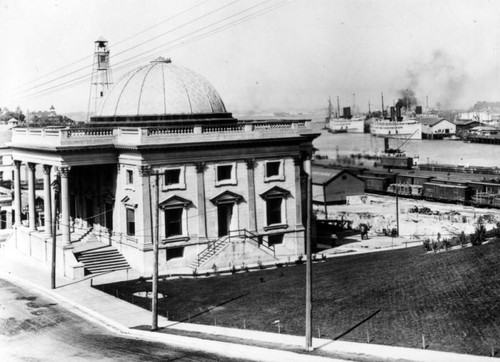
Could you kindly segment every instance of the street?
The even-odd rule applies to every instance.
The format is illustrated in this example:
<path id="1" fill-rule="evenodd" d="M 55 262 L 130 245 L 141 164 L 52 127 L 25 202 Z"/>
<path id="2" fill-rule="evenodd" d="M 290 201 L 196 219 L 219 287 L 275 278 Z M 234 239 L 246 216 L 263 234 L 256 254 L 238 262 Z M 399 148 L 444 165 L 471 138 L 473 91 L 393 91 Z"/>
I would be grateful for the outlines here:
<path id="1" fill-rule="evenodd" d="M 0 353 L 2 361 L 90 361 L 94 360 L 107 361 L 235 361 L 231 359 L 195 351 L 187 351 L 170 347 L 164 344 L 149 342 L 117 336 L 100 326 L 93 324 L 39 295 L 0 279 Z"/>

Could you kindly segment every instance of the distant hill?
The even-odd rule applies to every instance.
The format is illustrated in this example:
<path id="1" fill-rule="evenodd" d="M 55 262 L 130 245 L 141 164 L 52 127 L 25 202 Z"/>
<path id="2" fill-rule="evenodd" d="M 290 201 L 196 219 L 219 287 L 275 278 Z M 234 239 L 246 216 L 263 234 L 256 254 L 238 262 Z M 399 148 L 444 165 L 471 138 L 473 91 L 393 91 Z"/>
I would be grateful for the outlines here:
<path id="1" fill-rule="evenodd" d="M 81 122 L 87 122 L 87 113 L 85 112 L 71 112 L 67 113 L 63 113 L 61 114 L 71 119 L 76 123 Z"/>

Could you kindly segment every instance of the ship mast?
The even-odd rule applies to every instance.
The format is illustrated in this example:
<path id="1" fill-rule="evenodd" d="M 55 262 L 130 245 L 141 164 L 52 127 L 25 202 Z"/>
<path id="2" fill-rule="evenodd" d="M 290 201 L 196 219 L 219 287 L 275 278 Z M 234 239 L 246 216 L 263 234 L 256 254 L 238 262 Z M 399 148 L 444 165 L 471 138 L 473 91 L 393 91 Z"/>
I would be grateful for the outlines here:
<path id="1" fill-rule="evenodd" d="M 339 96 L 337 96 L 337 108 L 338 114 L 337 112 L 337 117 L 340 118 L 340 109 Z"/>
<path id="2" fill-rule="evenodd" d="M 382 118 L 384 118 L 384 103 L 383 92 L 381 93 L 382 109 Z"/>

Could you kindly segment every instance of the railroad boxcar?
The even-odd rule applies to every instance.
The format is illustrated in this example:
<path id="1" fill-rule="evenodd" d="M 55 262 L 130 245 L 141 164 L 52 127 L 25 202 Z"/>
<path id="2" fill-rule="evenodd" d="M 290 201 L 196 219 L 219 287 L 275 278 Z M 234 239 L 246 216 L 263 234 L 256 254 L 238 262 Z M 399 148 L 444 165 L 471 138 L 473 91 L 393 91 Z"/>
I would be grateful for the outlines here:
<path id="1" fill-rule="evenodd" d="M 445 202 L 452 202 L 457 203 L 470 204 L 473 191 L 471 187 L 466 185 L 448 184 L 442 183 L 438 183 L 434 182 L 430 182 L 424 183 L 423 188 L 423 197 L 428 200 L 431 200 Z"/>
<path id="2" fill-rule="evenodd" d="M 474 191 L 476 193 L 500 194 L 500 184 L 496 183 L 477 181 L 470 181 L 472 182 L 468 182 L 468 184 Z"/>
<path id="3" fill-rule="evenodd" d="M 358 177 L 365 181 L 365 191 L 367 192 L 378 193 L 385 193 L 389 184 L 386 178 L 368 175 L 359 175 Z"/>
<path id="4" fill-rule="evenodd" d="M 387 193 L 393 195 L 397 194 L 401 196 L 417 198 L 420 198 L 422 195 L 423 186 L 419 185 L 405 184 L 399 184 L 395 183 L 397 184 L 391 184 L 387 189 Z"/>

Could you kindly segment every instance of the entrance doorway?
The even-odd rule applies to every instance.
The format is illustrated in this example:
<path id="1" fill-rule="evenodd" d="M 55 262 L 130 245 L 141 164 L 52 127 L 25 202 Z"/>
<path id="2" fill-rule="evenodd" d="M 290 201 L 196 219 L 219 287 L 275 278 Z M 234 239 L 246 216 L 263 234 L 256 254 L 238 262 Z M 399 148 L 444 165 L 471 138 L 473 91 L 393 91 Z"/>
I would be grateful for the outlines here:
<path id="1" fill-rule="evenodd" d="M 220 204 L 217 206 L 218 212 L 218 236 L 220 237 L 228 235 L 230 231 L 233 217 L 233 209 L 234 203 L 228 203 L 226 204 Z"/>

